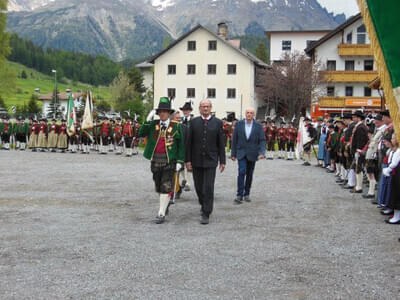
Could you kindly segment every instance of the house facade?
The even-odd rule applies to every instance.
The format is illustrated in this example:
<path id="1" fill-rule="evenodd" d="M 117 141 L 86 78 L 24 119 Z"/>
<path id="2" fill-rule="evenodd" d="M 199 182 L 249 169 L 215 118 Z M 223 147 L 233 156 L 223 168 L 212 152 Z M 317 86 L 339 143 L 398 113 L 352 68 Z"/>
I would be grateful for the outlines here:
<path id="1" fill-rule="evenodd" d="M 42 109 L 42 115 L 48 117 L 48 118 L 52 118 L 54 117 L 49 114 L 52 110 L 52 108 L 51 107 L 54 101 L 53 98 L 53 93 L 48 93 L 50 94 L 41 95 L 38 100 L 43 102 Z M 59 104 L 59 108 L 57 109 L 63 114 L 61 115 L 65 116 L 67 112 L 68 97 L 69 93 L 65 92 L 61 93 L 57 93 L 57 100 Z M 79 92 L 75 92 L 77 93 L 72 93 L 72 96 L 74 100 L 74 103 L 75 107 L 79 107 L 84 104 L 83 93 Z"/>
<path id="2" fill-rule="evenodd" d="M 237 119 L 244 116 L 244 112 L 247 107 L 253 107 L 256 111 L 259 104 L 256 92 L 256 77 L 259 69 L 269 66 L 242 48 L 239 40 L 228 40 L 227 24 L 221 23 L 218 28 L 218 35 L 201 25 L 197 26 L 177 40 L 163 51 L 153 57 L 149 62 L 154 64 L 154 106 L 157 107 L 160 97 L 167 96 L 174 99 L 173 106 L 176 110 L 186 102 L 191 101 L 194 108 L 194 115 L 199 115 L 198 107 L 201 100 L 208 99 L 212 102 L 213 107 L 212 112 L 219 118 L 226 117 L 229 113 L 234 112 Z"/>
<path id="3" fill-rule="evenodd" d="M 282 60 L 283 56 L 287 53 L 304 53 L 304 50 L 312 44 L 330 32 L 330 30 L 310 30 L 306 31 L 267 31 L 266 34 L 270 42 L 270 47 L 269 51 L 270 55 L 270 63 L 278 63 Z"/>
<path id="4" fill-rule="evenodd" d="M 350 112 L 357 109 L 363 109 L 367 111 L 377 111 L 382 107 L 381 98 L 378 91 L 370 88 L 368 84 L 378 76 L 368 35 L 360 13 L 350 19 L 340 26 L 326 35 L 306 49 L 306 53 L 311 57 L 314 63 L 319 62 L 324 81 L 320 86 L 319 96 L 313 100 L 311 113 L 313 117 L 333 115 L 345 112 Z"/>

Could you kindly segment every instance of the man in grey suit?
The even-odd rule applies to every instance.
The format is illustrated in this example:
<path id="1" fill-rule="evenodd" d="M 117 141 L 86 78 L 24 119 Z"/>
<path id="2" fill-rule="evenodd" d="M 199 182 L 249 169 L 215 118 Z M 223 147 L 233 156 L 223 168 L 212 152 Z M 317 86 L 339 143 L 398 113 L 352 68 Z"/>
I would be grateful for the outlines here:
<path id="1" fill-rule="evenodd" d="M 214 186 L 217 166 L 219 161 L 219 168 L 222 173 L 225 168 L 226 161 L 225 150 L 225 146 L 222 121 L 212 116 L 211 112 L 212 106 L 211 101 L 207 100 L 202 100 L 199 107 L 201 116 L 192 119 L 188 132 L 188 136 L 185 145 L 186 149 L 185 154 L 185 158 L 186 166 L 188 171 L 193 171 L 193 177 L 195 188 L 201 207 L 202 215 L 200 220 L 201 224 L 208 224 L 210 215 L 213 209 L 214 193 Z"/>
<path id="2" fill-rule="evenodd" d="M 234 203 L 239 204 L 243 203 L 243 200 L 250 203 L 250 192 L 255 164 L 258 159 L 263 159 L 265 154 L 266 142 L 262 125 L 254 120 L 254 115 L 255 113 L 253 108 L 247 108 L 245 115 L 246 115 L 245 119 L 238 122 L 235 126 L 232 138 L 231 153 L 231 159 L 234 161 L 238 160 L 237 194 Z"/>

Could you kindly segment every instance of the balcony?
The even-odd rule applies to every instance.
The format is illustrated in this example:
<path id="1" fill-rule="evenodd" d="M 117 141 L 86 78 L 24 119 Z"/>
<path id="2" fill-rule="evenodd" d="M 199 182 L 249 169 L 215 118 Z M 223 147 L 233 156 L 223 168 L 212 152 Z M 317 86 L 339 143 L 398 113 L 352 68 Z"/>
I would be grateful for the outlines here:
<path id="1" fill-rule="evenodd" d="M 326 108 L 350 108 L 348 109 L 355 108 L 363 107 L 370 108 L 381 108 L 381 101 L 380 97 L 320 97 L 318 103 L 318 104 L 321 109 Z"/>
<path id="2" fill-rule="evenodd" d="M 369 44 L 339 44 L 338 47 L 338 52 L 340 56 L 372 56 L 374 55 L 372 49 Z"/>
<path id="3" fill-rule="evenodd" d="M 327 82 L 365 82 L 369 83 L 377 77 L 378 73 L 377 71 L 323 71 L 320 73 L 322 73 L 324 77 Z"/>

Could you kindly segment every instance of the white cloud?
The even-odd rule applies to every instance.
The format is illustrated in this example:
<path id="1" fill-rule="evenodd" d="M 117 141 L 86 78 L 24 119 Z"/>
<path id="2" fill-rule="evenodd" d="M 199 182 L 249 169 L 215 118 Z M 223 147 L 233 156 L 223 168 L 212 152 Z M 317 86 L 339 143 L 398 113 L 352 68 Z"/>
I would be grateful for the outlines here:
<path id="1" fill-rule="evenodd" d="M 333 12 L 336 14 L 343 13 L 345 14 L 347 18 L 358 13 L 359 12 L 359 8 L 356 0 L 316 0 L 322 5 L 320 6 L 326 7 L 326 8 L 329 12 Z"/>

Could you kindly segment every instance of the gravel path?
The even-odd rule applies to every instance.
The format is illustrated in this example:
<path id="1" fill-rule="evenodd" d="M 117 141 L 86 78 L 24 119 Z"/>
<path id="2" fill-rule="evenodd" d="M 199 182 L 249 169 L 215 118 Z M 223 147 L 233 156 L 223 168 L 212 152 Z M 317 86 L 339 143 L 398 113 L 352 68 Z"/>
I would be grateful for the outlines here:
<path id="1" fill-rule="evenodd" d="M 233 205 L 236 177 L 236 164 L 230 161 L 225 172 L 217 175 L 215 209 L 208 226 L 199 225 L 199 208 L 194 191 L 186 192 L 173 208 L 165 224 L 157 225 L 152 222 L 158 210 L 158 200 L 153 188 L 149 164 L 141 155 L 131 158 L 119 157 L 114 155 L 100 156 L 96 154 L 84 155 L 0 151 L 0 299 L 400 299 L 400 244 L 397 240 L 400 235 L 400 227 L 385 224 L 377 209 L 359 195 L 352 195 L 336 186 L 333 176 L 316 167 L 302 167 L 301 163 L 276 160 L 257 162 L 251 202 L 237 206 Z"/>

